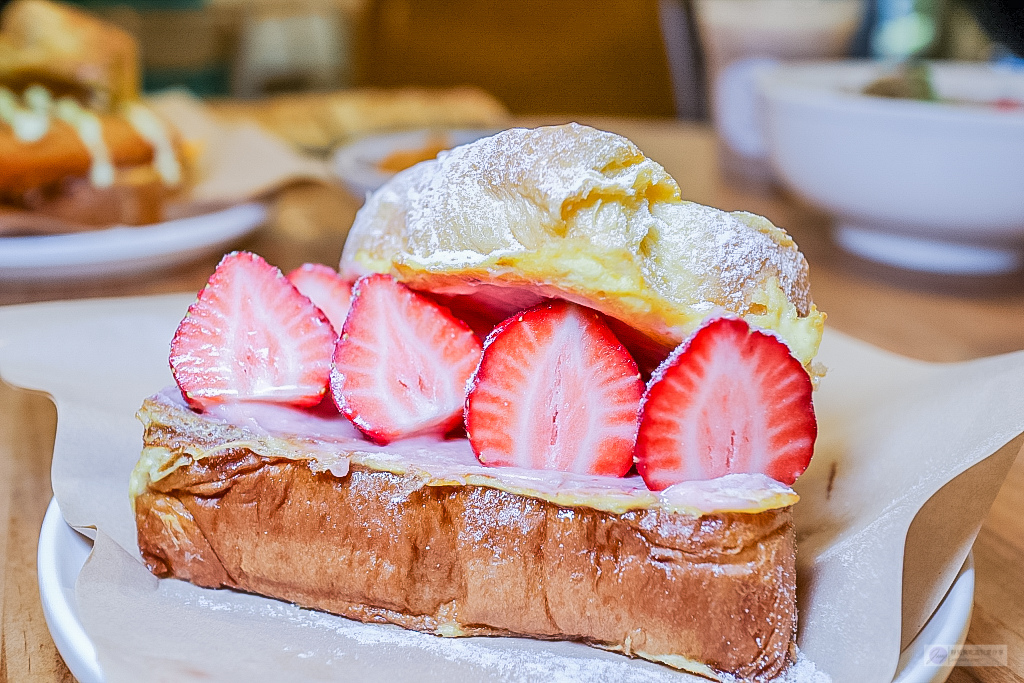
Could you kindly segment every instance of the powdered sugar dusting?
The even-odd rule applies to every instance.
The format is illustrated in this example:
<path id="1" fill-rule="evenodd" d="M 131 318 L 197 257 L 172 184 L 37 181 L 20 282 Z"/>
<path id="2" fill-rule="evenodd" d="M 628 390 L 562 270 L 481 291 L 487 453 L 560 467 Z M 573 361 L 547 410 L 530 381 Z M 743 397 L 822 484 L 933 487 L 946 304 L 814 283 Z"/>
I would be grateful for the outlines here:
<path id="1" fill-rule="evenodd" d="M 617 655 L 584 650 L 574 657 L 564 650 L 586 647 L 563 644 L 555 649 L 549 644 L 526 643 L 517 641 L 477 638 L 447 639 L 399 628 L 333 620 L 324 615 L 315 615 L 314 621 L 320 627 L 328 626 L 340 635 L 364 645 L 400 649 L 413 649 L 450 661 L 461 661 L 495 674 L 497 680 L 514 682 L 590 683 L 594 681 L 620 681 L 624 683 L 675 683 L 704 680 L 654 665 L 632 661 Z"/>
<path id="2" fill-rule="evenodd" d="M 496 642 L 492 639 L 441 639 L 434 636 L 387 627 L 361 624 L 362 628 L 347 626 L 338 630 L 340 634 L 364 644 L 392 648 L 412 648 L 451 661 L 463 661 L 494 674 L 496 680 L 513 682 L 590 683 L 597 681 L 618 681 L 624 683 L 679 683 L 683 681 L 706 681 L 677 671 L 662 670 L 656 665 L 645 665 L 618 655 L 587 652 L 577 656 L 554 651 L 551 647 L 523 647 L 517 640 L 515 646 L 509 647 L 510 642 Z M 570 648 L 563 647 L 556 648 L 562 651 Z"/>
<path id="3" fill-rule="evenodd" d="M 803 362 L 809 362 L 820 338 L 820 325 L 793 325 L 792 315 L 812 315 L 807 263 L 785 231 L 750 213 L 723 211 L 681 200 L 680 188 L 661 166 L 649 159 L 625 137 L 574 124 L 536 129 L 513 129 L 466 145 L 400 173 L 373 195 L 357 216 L 348 237 L 340 268 L 345 275 L 361 274 L 368 264 L 382 271 L 392 270 L 415 287 L 443 293 L 464 293 L 460 287 L 483 285 L 530 289 L 585 304 L 620 320 L 669 349 L 688 335 L 716 307 L 736 315 L 764 316 L 763 325 L 779 327 L 783 335 L 815 337 L 797 344 Z"/>
<path id="4" fill-rule="evenodd" d="M 797 658 L 795 663 L 781 676 L 776 679 L 775 683 L 832 683 L 832 679 L 828 674 L 817 669 L 812 661 L 797 648 Z"/>
<path id="5" fill-rule="evenodd" d="M 598 196 L 636 203 L 655 185 L 663 185 L 662 193 L 678 195 L 678 188 L 661 166 L 645 158 L 633 144 L 621 136 L 573 125 L 540 129 L 513 129 L 455 149 L 441 158 L 429 174 L 421 172 L 418 182 L 407 192 L 406 254 L 421 259 L 435 257 L 438 251 L 465 251 L 457 247 L 464 245 L 486 256 L 497 251 L 524 251 L 538 248 L 550 233 L 560 233 L 572 203 Z"/>
<path id="6" fill-rule="evenodd" d="M 653 210 L 654 215 L 663 221 L 666 229 L 649 246 L 650 258 L 645 261 L 646 274 L 665 296 L 681 304 L 692 305 L 695 301 L 705 305 L 720 306 L 732 312 L 744 312 L 750 303 L 749 296 L 770 277 L 775 277 L 779 285 L 801 314 L 808 313 L 810 302 L 807 263 L 786 233 L 763 218 L 744 212 L 730 213 L 691 202 L 658 204 Z M 670 270 L 673 277 L 665 278 L 661 272 L 665 263 L 674 263 Z"/>
<path id="7" fill-rule="evenodd" d="M 343 255 L 341 268 L 344 273 L 357 269 L 356 252 L 368 251 L 385 260 L 411 258 L 433 264 L 461 259 L 449 259 L 438 252 L 463 253 L 471 251 L 487 258 L 498 252 L 521 252 L 537 249 L 554 236 L 567 236 L 566 219 L 580 203 L 617 201 L 636 206 L 643 204 L 648 194 L 679 199 L 679 187 L 658 163 L 645 158 L 637 147 L 624 137 L 573 124 L 536 129 L 512 129 L 455 149 L 433 161 L 407 169 L 375 193 L 356 217 Z M 590 239 L 601 239 L 609 228 L 618 234 L 618 243 L 635 251 L 647 228 L 619 221 L 598 231 L 585 231 Z M 404 215 L 402 220 L 395 220 L 396 210 Z"/>
<path id="8" fill-rule="evenodd" d="M 177 581 L 161 581 L 160 591 L 176 601 L 190 603 L 206 611 L 228 613 L 252 622 L 270 621 L 291 631 L 329 633 L 329 638 L 309 638 L 310 648 L 298 656 L 339 661 L 364 656 L 371 651 L 396 659 L 423 658 L 434 659 L 458 665 L 458 670 L 478 680 L 514 683 L 592 683 L 596 681 L 612 681 L 624 683 L 706 683 L 707 679 L 698 677 L 657 664 L 591 648 L 579 643 L 542 641 L 503 637 L 444 638 L 387 624 L 364 623 L 255 596 L 228 594 L 192 587 Z M 805 655 L 797 650 L 796 662 L 773 683 L 831 683 L 830 677 L 818 670 Z M 722 683 L 733 683 L 738 679 L 728 674 L 718 674 Z M 321 651 L 318 643 L 329 643 L 330 652 Z M 425 671 L 424 680 L 432 679 Z"/>

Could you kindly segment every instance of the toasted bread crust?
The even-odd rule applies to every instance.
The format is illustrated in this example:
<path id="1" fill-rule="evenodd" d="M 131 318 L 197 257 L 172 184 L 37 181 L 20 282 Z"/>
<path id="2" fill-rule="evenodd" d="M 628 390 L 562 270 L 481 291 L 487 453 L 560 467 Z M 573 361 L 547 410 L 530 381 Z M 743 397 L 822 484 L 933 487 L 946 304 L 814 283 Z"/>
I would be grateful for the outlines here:
<path id="1" fill-rule="evenodd" d="M 745 680 L 766 680 L 788 667 L 795 630 L 795 539 L 790 509 L 694 516 L 657 510 L 637 510 L 618 515 L 585 507 L 568 507 L 483 486 L 420 486 L 407 477 L 354 465 L 345 477 L 312 470 L 307 461 L 264 457 L 240 446 L 178 468 L 137 495 L 134 501 L 140 550 L 149 568 L 158 576 L 182 578 L 202 586 L 236 588 L 369 622 L 388 622 L 441 635 L 523 635 L 536 638 L 577 640 L 710 675 L 725 672 Z"/>

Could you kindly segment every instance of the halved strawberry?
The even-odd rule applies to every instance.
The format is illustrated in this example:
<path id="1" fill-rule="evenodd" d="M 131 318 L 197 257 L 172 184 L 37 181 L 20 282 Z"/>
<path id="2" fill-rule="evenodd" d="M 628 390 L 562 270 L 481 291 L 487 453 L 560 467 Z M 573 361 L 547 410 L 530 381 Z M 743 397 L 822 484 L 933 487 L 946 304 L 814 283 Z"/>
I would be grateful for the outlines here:
<path id="1" fill-rule="evenodd" d="M 512 317 L 499 325 L 488 338 L 466 402 L 466 427 L 473 450 L 482 464 L 620 476 L 630 470 L 643 385 L 635 362 L 596 311 L 555 299 Z"/>
<path id="2" fill-rule="evenodd" d="M 351 303 L 351 284 L 330 267 L 322 264 L 306 263 L 287 274 L 287 278 L 298 291 L 312 301 L 326 316 L 336 333 L 340 333 Z"/>
<path id="3" fill-rule="evenodd" d="M 482 349 L 480 340 L 464 323 L 451 315 L 449 311 L 396 281 L 390 275 L 374 274 L 362 278 L 354 284 L 351 308 L 334 351 L 334 364 L 331 374 L 332 394 L 340 410 L 373 441 L 383 445 L 401 437 L 427 433 L 443 434 L 460 423 L 467 383 L 478 363 Z"/>
<path id="4" fill-rule="evenodd" d="M 655 371 L 645 393 L 636 448 L 637 468 L 651 490 L 660 490 L 681 481 L 710 479 L 733 473 L 763 473 L 789 486 L 806 468 L 812 456 L 817 429 L 812 402 L 812 384 L 807 372 L 782 341 L 769 334 L 752 329 L 741 319 L 719 318 L 705 324 L 687 341 L 680 345 Z"/>
<path id="5" fill-rule="evenodd" d="M 277 402 L 301 406 L 316 405 L 327 389 L 334 338 L 330 324 L 317 307 L 295 289 L 278 269 L 257 255 L 246 252 L 233 252 L 223 258 L 178 327 L 171 344 L 170 363 L 175 380 L 189 403 L 198 409 L 210 404 L 240 400 Z"/>

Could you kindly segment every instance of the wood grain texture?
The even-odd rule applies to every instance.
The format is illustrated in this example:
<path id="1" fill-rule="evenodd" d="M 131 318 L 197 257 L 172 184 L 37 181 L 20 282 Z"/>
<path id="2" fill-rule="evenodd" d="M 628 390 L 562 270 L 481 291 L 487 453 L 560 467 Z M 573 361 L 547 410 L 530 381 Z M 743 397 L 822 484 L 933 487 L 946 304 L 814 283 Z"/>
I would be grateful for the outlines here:
<path id="1" fill-rule="evenodd" d="M 0 589 L 2 593 L 0 649 L 0 681 L 74 681 L 49 636 L 39 597 L 36 570 L 36 553 L 38 533 L 50 497 L 49 472 L 55 429 L 55 411 L 52 403 L 44 395 L 18 390 L 0 382 L 0 436 L 0 476 Z"/>
<path id="2" fill-rule="evenodd" d="M 727 209 L 744 209 L 763 214 L 792 233 L 809 259 L 814 300 L 829 316 L 828 325 L 895 352 L 932 361 L 956 361 L 1024 349 L 1024 275 L 989 282 L 953 279 L 937 281 L 872 267 L 838 251 L 829 239 L 827 218 L 784 194 L 759 194 L 724 184 L 717 169 L 715 136 L 708 129 L 667 120 L 587 119 L 581 120 L 627 135 L 676 177 L 686 198 Z M 0 681 L 70 681 L 43 623 L 36 585 L 35 542 L 50 492 L 48 472 L 54 429 L 54 408 L 44 397 L 0 386 L 0 586 L 3 592 L 3 652 Z M 977 588 L 969 644 L 1008 646 L 1008 667 L 959 667 L 950 679 L 955 683 L 1000 683 L 1024 681 L 1024 492 L 1024 461 L 1017 461 L 996 500 L 975 546 Z M 337 264 L 347 229 L 359 204 L 340 190 L 314 186 L 292 188 L 279 198 L 271 224 L 238 246 L 256 251 L 286 270 L 308 261 Z M 0 304 L 67 298 L 147 294 L 175 291 L 198 291 L 218 260 L 213 256 L 177 269 L 126 280 L 40 286 L 0 284 Z M 564 118 L 522 119 L 523 125 L 564 122 Z"/>

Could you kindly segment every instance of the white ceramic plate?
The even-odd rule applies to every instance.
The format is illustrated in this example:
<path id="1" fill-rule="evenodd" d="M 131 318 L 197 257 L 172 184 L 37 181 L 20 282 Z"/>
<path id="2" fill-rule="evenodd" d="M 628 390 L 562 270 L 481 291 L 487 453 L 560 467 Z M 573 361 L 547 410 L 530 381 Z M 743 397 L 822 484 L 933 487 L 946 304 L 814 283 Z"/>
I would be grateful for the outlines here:
<path id="1" fill-rule="evenodd" d="M 339 148 L 334 154 L 332 161 L 332 167 L 336 175 L 354 195 L 363 196 L 377 189 L 391 178 L 393 174 L 382 172 L 377 164 L 389 155 L 402 150 L 414 150 L 423 149 L 430 141 L 432 137 L 445 137 L 452 147 L 462 145 L 493 134 L 498 131 L 486 129 L 454 129 L 452 130 L 419 130 L 366 137 Z"/>
<path id="2" fill-rule="evenodd" d="M 82 683 L 103 683 L 104 679 L 93 646 L 79 620 L 75 595 L 75 585 L 78 575 L 92 548 L 91 541 L 73 529 L 64 521 L 56 500 L 51 499 L 39 536 L 37 563 L 40 592 L 45 618 L 58 650 L 74 676 Z M 943 683 L 950 674 L 956 659 L 944 657 L 942 664 L 934 663 L 935 647 L 939 645 L 954 650 L 964 643 L 970 622 L 974 592 L 974 574 L 973 555 L 969 555 L 967 561 L 942 602 L 917 638 L 902 652 L 894 683 Z"/>
<path id="3" fill-rule="evenodd" d="M 102 683 L 103 678 L 94 647 L 85 632 L 79 619 L 75 594 L 75 586 L 78 575 L 92 549 L 92 541 L 76 531 L 65 522 L 55 499 L 51 499 L 41 528 L 37 553 L 37 570 L 41 598 L 45 619 L 57 648 L 68 667 L 80 683 Z"/>
<path id="4" fill-rule="evenodd" d="M 70 280 L 137 273 L 178 264 L 221 249 L 258 228 L 267 218 L 267 208 L 261 203 L 247 203 L 212 213 L 145 226 L 112 228 L 71 234 L 0 238 L 0 281 Z"/>
<path id="5" fill-rule="evenodd" d="M 956 655 L 948 652 L 957 652 L 964 643 L 968 633 L 973 606 L 975 579 L 973 554 L 969 554 L 960 572 L 941 603 L 920 633 L 901 653 L 894 683 L 941 683 L 949 677 L 957 660 Z"/>

